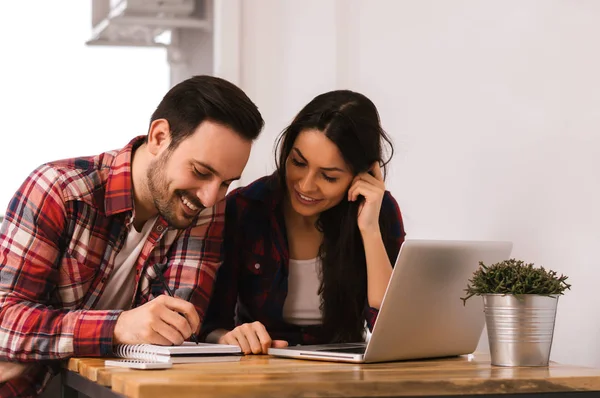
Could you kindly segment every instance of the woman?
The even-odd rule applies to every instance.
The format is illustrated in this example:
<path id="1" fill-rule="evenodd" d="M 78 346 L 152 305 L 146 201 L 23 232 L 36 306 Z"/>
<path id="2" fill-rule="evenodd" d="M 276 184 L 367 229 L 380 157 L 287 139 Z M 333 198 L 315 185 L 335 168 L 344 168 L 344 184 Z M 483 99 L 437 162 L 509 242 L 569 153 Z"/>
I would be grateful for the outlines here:
<path id="1" fill-rule="evenodd" d="M 319 95 L 303 108 L 278 140 L 279 156 L 275 173 L 234 191 L 227 196 L 224 262 L 218 272 L 214 293 L 203 323 L 202 336 L 209 342 L 239 345 L 246 354 L 266 353 L 269 346 L 281 347 L 291 344 L 314 344 L 330 342 L 355 342 L 364 340 L 364 322 L 372 328 L 392 271 L 392 267 L 405 235 L 398 204 L 385 189 L 380 163 L 385 167 L 382 144 L 391 142 L 381 127 L 377 109 L 366 96 L 352 91 L 340 90 Z"/>

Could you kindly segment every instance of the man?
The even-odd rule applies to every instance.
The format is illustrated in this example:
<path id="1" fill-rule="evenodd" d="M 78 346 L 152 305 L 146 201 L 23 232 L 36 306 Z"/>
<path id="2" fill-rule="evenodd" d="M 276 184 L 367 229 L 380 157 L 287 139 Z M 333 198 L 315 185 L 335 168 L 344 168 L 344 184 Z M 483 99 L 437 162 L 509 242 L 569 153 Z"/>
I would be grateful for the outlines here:
<path id="1" fill-rule="evenodd" d="M 255 105 L 239 88 L 222 79 L 197 75 L 173 87 L 165 96 L 153 114 L 147 135 L 135 138 L 125 148 L 91 157 L 64 160 L 45 164 L 32 173 L 11 200 L 0 230 L 0 360 L 0 396 L 31 396 L 40 392 L 60 366 L 57 360 L 75 356 L 103 356 L 111 354 L 113 345 L 147 343 L 166 345 L 180 344 L 198 330 L 211 294 L 216 271 L 221 262 L 222 233 L 224 218 L 224 197 L 230 183 L 239 178 L 248 160 L 252 142 L 262 129 L 263 120 Z M 159 268 L 176 297 L 167 296 L 155 273 L 154 265 Z"/>

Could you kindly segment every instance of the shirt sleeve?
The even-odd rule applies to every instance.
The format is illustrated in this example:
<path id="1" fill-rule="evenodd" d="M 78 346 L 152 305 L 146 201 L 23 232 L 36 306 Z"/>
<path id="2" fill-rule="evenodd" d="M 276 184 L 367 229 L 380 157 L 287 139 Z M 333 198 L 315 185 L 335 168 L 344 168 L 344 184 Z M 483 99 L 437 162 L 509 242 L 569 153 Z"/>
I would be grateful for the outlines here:
<path id="1" fill-rule="evenodd" d="M 225 201 L 223 200 L 213 206 L 202 211 L 195 225 L 185 230 L 177 239 L 169 250 L 166 270 L 164 274 L 168 284 L 175 289 L 175 295 L 192 303 L 198 312 L 201 324 L 205 317 L 209 301 L 212 295 L 217 272 L 222 264 L 222 253 L 225 210 Z"/>
<path id="2" fill-rule="evenodd" d="M 401 212 L 397 202 L 390 193 L 387 191 L 385 192 L 382 204 L 380 218 L 380 227 L 382 230 L 382 235 L 389 259 L 393 267 L 395 263 L 406 234 L 404 228 Z M 378 314 L 378 309 L 366 305 L 365 312 L 365 316 L 369 329 L 372 330 Z M 382 220 L 388 221 L 384 224 Z"/>
<path id="3" fill-rule="evenodd" d="M 200 339 L 205 340 L 209 333 L 217 329 L 221 329 L 232 330 L 235 325 L 234 317 L 238 294 L 238 249 L 236 249 L 236 231 L 238 231 L 238 213 L 239 209 L 236 203 L 235 191 L 228 195 L 225 214 L 224 242 L 223 249 L 223 264 L 219 269 L 217 276 L 214 290 L 201 330 Z"/>
<path id="4" fill-rule="evenodd" d="M 27 362 L 31 361 L 61 359 L 71 356 L 96 356 L 109 354 L 112 350 L 112 340 L 115 322 L 121 311 L 95 311 L 58 309 L 49 306 L 50 296 L 56 288 L 59 272 L 69 272 L 65 269 L 58 270 L 58 266 L 63 253 L 61 243 L 66 225 L 66 209 L 62 194 L 60 174 L 49 166 L 41 166 L 32 173 L 22 185 L 11 200 L 0 230 L 0 335 L 0 359 Z"/>

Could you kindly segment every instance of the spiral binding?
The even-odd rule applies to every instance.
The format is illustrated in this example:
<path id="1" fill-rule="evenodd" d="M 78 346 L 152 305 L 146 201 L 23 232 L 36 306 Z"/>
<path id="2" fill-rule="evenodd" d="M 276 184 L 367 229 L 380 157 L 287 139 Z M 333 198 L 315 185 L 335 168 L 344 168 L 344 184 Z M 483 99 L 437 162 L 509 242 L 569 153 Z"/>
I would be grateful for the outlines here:
<path id="1" fill-rule="evenodd" d="M 158 355 L 153 353 L 149 351 L 150 345 L 146 344 L 137 344 L 135 345 L 117 345 L 115 351 L 115 355 L 119 357 L 126 358 L 131 358 L 144 360 L 149 361 L 164 362 L 166 358 L 162 355 Z"/>

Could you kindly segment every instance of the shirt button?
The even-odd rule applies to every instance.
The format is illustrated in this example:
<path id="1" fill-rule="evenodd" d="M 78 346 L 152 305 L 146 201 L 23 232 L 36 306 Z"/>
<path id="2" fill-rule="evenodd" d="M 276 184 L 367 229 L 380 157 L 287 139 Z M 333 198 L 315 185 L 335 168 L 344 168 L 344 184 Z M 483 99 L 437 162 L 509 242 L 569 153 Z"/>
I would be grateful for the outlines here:
<path id="1" fill-rule="evenodd" d="M 156 229 L 158 232 L 162 232 L 164 228 L 162 225 L 158 225 L 156 228 Z"/>
<path id="2" fill-rule="evenodd" d="M 256 263 L 255 262 L 254 267 L 256 270 L 260 269 L 260 267 L 261 267 L 259 263 Z"/>

